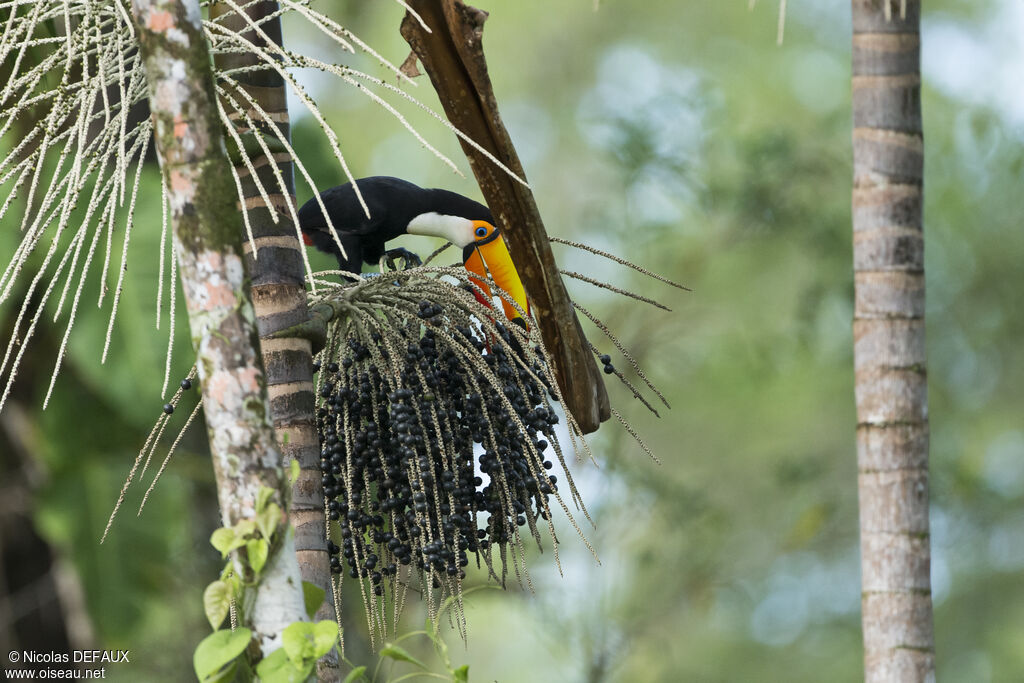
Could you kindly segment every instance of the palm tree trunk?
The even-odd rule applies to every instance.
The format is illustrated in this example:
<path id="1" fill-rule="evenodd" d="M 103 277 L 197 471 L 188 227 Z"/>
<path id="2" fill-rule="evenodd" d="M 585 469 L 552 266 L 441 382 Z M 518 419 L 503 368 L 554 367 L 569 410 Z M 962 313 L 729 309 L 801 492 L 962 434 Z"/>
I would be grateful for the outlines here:
<path id="1" fill-rule="evenodd" d="M 316 619 L 336 620 L 332 594 L 330 564 L 326 546 L 325 512 L 319 464 L 320 448 L 315 421 L 315 402 L 310 341 L 298 338 L 270 338 L 275 332 L 308 321 L 303 260 L 291 214 L 285 207 L 285 199 L 272 165 L 260 146 L 247 151 L 258 178 L 274 206 L 267 206 L 247 166 L 240 159 L 236 163 L 258 258 L 253 258 L 251 243 L 245 240 L 246 263 L 252 278 L 252 292 L 277 441 L 285 456 L 299 461 L 302 471 L 293 491 L 290 515 L 296 534 L 296 551 L 302 579 L 322 588 L 327 596 L 316 614 Z M 247 131 L 248 123 L 236 108 L 240 103 L 253 121 L 260 125 L 260 134 L 271 141 L 279 132 L 287 141 L 291 135 L 284 79 L 275 71 L 266 69 L 233 74 L 246 95 L 230 88 L 222 103 L 241 134 Z M 269 50 L 267 38 L 279 47 L 283 44 L 279 17 L 265 19 L 279 11 L 278 2 L 269 0 L 250 4 L 238 2 L 246 14 L 240 15 L 226 2 L 211 5 L 211 19 L 240 34 L 260 48 Z M 295 202 L 293 167 L 287 152 L 277 151 L 274 159 L 291 201 Z M 254 54 L 217 54 L 214 61 L 218 69 L 248 67 L 260 63 Z M 333 651 L 320 666 L 320 680 L 336 680 L 338 660 Z M 250 103 L 248 96 L 274 123 L 270 126 Z M 282 149 L 279 145 L 268 145 L 273 151 Z M 270 212 L 277 211 L 277 224 Z"/>
<path id="2" fill-rule="evenodd" d="M 854 339 L 862 573 L 862 616 L 866 681 L 934 681 L 934 644 L 932 618 L 928 508 L 928 437 L 922 212 L 923 162 L 919 53 L 920 0 L 853 0 L 853 139 L 854 161 L 853 212 L 855 287 Z"/>
<path id="3" fill-rule="evenodd" d="M 274 490 L 272 501 L 284 505 L 286 480 L 270 421 L 269 401 L 241 244 L 242 226 L 217 112 L 212 71 L 197 0 L 133 0 L 131 8 L 148 81 L 150 106 L 156 126 L 156 145 L 169 196 L 174 240 L 189 317 L 220 504 L 226 527 L 254 515 L 253 507 L 262 486 Z M 250 608 L 242 616 L 252 630 L 265 656 L 281 645 L 280 633 L 287 624 L 306 619 L 293 538 L 285 518 L 273 535 L 284 541 L 273 545 Z"/>

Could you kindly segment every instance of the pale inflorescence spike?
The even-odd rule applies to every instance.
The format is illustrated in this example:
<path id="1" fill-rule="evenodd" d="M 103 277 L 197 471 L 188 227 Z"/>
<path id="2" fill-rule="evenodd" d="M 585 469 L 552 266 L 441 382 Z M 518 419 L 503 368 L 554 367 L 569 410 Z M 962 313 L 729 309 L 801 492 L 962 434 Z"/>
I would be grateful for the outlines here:
<path id="1" fill-rule="evenodd" d="M 117 513 L 124 501 L 129 487 L 134 480 L 140 464 L 145 457 L 145 464 L 139 476 L 143 475 L 151 457 L 159 443 L 160 438 L 170 421 L 172 413 L 163 412 L 152 427 L 148 436 L 136 457 L 123 485 L 101 538 L 100 543 L 104 541 L 112 526 Z M 165 459 L 164 465 L 180 441 L 183 434 L 198 413 L 199 405 L 197 405 L 192 414 L 181 429 Z M 177 390 L 169 403 L 175 408 L 178 404 L 185 391 L 183 387 Z M 195 380 L 197 373 L 197 368 L 193 365 L 185 379 L 191 382 Z M 144 505 L 150 491 L 146 492 L 143 502 Z M 159 476 L 159 472 L 154 479 L 154 483 Z M 139 510 L 141 514 L 141 505 Z"/>
<path id="2" fill-rule="evenodd" d="M 141 137 L 144 141 L 139 157 L 125 224 L 121 262 L 121 266 L 116 287 L 107 329 L 101 363 L 105 363 L 109 348 L 117 310 L 124 284 L 124 278 L 127 271 L 128 247 L 133 223 L 133 219 L 138 190 L 142 174 L 142 168 L 150 137 L 148 135 Z"/>
<path id="3" fill-rule="evenodd" d="M 237 112 L 241 114 L 246 122 L 249 130 L 253 132 L 284 196 L 293 219 L 293 223 L 297 238 L 302 242 L 301 231 L 292 197 L 277 162 L 247 110 L 231 95 L 219 85 L 217 89 L 219 94 L 230 102 Z M 277 138 L 286 149 L 289 156 L 295 163 L 296 168 L 312 183 L 311 178 L 288 141 L 288 138 L 273 119 L 240 84 L 228 77 L 222 76 L 223 80 L 234 88 L 260 116 L 263 122 L 270 127 Z M 277 221 L 276 210 L 265 191 L 251 160 L 238 138 L 239 152 L 260 192 L 273 219 Z M 346 253 L 318 194 L 315 195 L 342 255 Z M 314 294 L 316 289 L 311 265 L 306 251 L 302 250 L 303 264 Z M 245 202 L 240 187 L 239 189 L 240 202 Z M 233 132 L 234 122 L 229 124 L 229 130 Z M 252 247 L 255 259 L 256 248 L 254 241 Z"/>
<path id="4" fill-rule="evenodd" d="M 162 310 L 162 300 L 164 284 L 165 263 L 168 239 L 169 216 L 168 213 L 168 194 L 165 186 L 161 178 L 161 232 L 159 244 L 159 256 L 157 290 L 156 301 L 156 318 L 155 329 L 159 330 Z M 161 394 L 162 396 L 166 394 L 166 379 Z"/>
<path id="5" fill-rule="evenodd" d="M 90 241 L 83 224 L 62 247 L 72 250 L 70 261 L 65 260 L 60 273 L 66 273 L 54 316 L 59 319 L 72 290 L 77 305 L 97 247 L 103 246 L 97 304 L 104 305 L 107 292 L 113 287 L 113 302 L 101 359 L 106 360 L 127 265 L 130 228 L 121 244 L 121 268 L 114 282 L 109 281 L 120 210 L 138 193 L 139 175 L 130 189 L 128 179 L 133 141 L 150 134 L 149 121 L 131 122 L 128 115 L 133 105 L 146 99 L 146 84 L 141 62 L 134 46 L 135 32 L 124 2 L 101 5 L 47 0 L 40 2 L 18 1 L 0 4 L 8 10 L 0 45 L 0 53 L 13 69 L 0 94 L 0 137 L 4 137 L 21 115 L 31 108 L 43 108 L 43 119 L 18 140 L 10 154 L 0 161 L 0 186 L 9 179 L 16 180 L 0 211 L 6 213 L 17 195 L 27 187 L 27 203 L 37 208 L 27 213 L 21 227 L 24 237 L 0 278 L 0 301 L 10 296 L 21 271 L 56 218 L 58 235 L 71 216 L 70 209 L 84 190 L 89 196 L 87 214 L 99 220 Z M 353 179 L 334 133 L 287 69 L 310 67 L 331 73 L 387 110 L 421 143 L 457 172 L 457 167 L 420 135 L 396 109 L 358 81 L 374 84 L 430 111 L 403 91 L 355 69 L 328 64 L 281 49 L 268 40 L 266 47 L 258 48 L 241 35 L 212 24 L 205 25 L 212 42 L 222 50 L 255 52 L 263 66 L 277 69 L 297 97 L 320 123 L 347 177 Z M 349 51 L 362 50 L 376 58 L 403 81 L 414 82 L 346 28 L 303 3 L 286 0 L 280 10 L 248 25 L 264 37 L 262 24 L 291 11 Z M 155 324 L 159 330 L 162 309 L 167 245 L 166 234 L 161 241 Z M 73 29 L 57 35 L 47 34 L 39 28 L 52 19 Z M 113 191 L 104 191 L 107 173 L 114 179 Z M 253 3 L 228 2 L 236 12 Z M 297 158 L 296 166 L 309 181 L 309 174 Z M 28 58 L 30 48 L 44 50 L 33 54 L 34 64 Z M 82 267 L 77 289 L 71 286 Z M 72 306 L 71 322 L 75 319 L 78 305 Z M 246 221 L 247 234 L 252 241 L 251 225 Z M 297 207 L 288 202 L 293 218 Z M 441 116 L 430 113 L 450 127 Z"/>
<path id="6" fill-rule="evenodd" d="M 165 371 L 164 380 L 161 392 L 161 397 L 166 396 L 171 370 L 175 332 L 176 286 L 177 264 L 177 255 L 176 250 L 172 249 L 170 254 L 169 303 L 169 315 L 168 338 L 167 347 L 165 357 Z"/>
<path id="7" fill-rule="evenodd" d="M 645 303 L 649 304 L 666 311 L 672 311 L 668 307 L 654 300 L 632 292 L 622 289 L 610 284 L 575 272 L 570 271 L 560 270 L 562 275 L 588 283 Z"/>
<path id="8" fill-rule="evenodd" d="M 777 33 L 777 44 L 781 46 L 784 40 L 785 23 L 786 15 L 786 8 L 787 0 L 780 0 Z M 886 0 L 886 6 L 888 6 L 888 0 Z"/>
<path id="9" fill-rule="evenodd" d="M 366 216 L 370 217 L 370 211 L 356 185 L 355 180 L 341 151 L 336 133 L 327 123 L 319 109 L 292 74 L 278 64 L 273 54 L 286 55 L 286 53 L 279 47 L 252 21 L 248 20 L 248 24 L 261 34 L 275 54 L 270 53 L 238 33 L 232 32 L 213 22 L 204 22 L 205 26 L 215 28 L 222 32 L 224 38 L 234 42 L 262 59 L 265 65 L 271 67 L 282 76 L 289 88 L 317 121 L 329 141 L 333 152 L 345 175 L 353 184 L 357 198 Z M 230 0 L 222 0 L 238 11 L 238 5 Z"/>
<path id="10" fill-rule="evenodd" d="M 690 289 L 667 278 L 652 272 L 643 267 L 633 263 L 614 254 L 581 243 L 554 237 L 550 237 L 549 241 L 553 243 L 569 246 L 595 254 L 614 261 L 620 264 L 631 268 L 647 276 L 665 283 L 682 290 L 691 291 Z"/>
<path id="11" fill-rule="evenodd" d="M 133 154 L 143 154 L 151 123 L 146 119 L 130 131 L 126 125 L 129 106 L 145 97 L 145 81 L 126 75 L 140 64 L 136 56 L 126 58 L 121 32 L 129 26 L 107 6 L 50 2 L 11 3 L 0 50 L 5 56 L 15 52 L 9 78 L 0 97 L 0 136 L 6 136 L 16 121 L 24 120 L 32 107 L 47 108 L 0 164 L 0 168 L 11 166 L 5 178 L 17 173 L 17 180 L 3 205 L 6 211 L 31 174 L 22 228 L 23 238 L 0 278 L 0 301 L 10 297 L 22 269 L 46 233 L 50 232 L 50 247 L 30 286 L 19 319 L 24 320 L 28 299 L 46 276 L 50 278 L 25 335 L 13 363 L 8 349 L 0 373 L 7 371 L 6 396 L 42 311 L 63 273 L 67 274 L 53 318 L 59 319 L 75 274 L 93 214 L 99 217 L 76 293 L 69 327 L 65 334 L 44 403 L 48 403 L 63 358 L 80 295 L 102 225 L 110 226 L 116 217 L 114 208 L 125 200 L 126 168 Z M 72 231 L 70 240 L 62 241 L 74 207 L 83 195 L 89 196 L 85 220 Z M 37 34 L 38 27 L 57 16 L 74 29 L 62 37 Z M 58 249 L 65 250 L 58 266 L 51 274 L 47 268 Z M 45 54 L 33 53 L 34 65 L 24 58 L 29 47 L 49 49 Z M 113 102 L 107 87 L 117 84 L 119 98 Z M 20 6 L 32 5 L 29 16 L 19 13 Z M 21 99 L 10 99 L 15 92 Z"/>
<path id="12" fill-rule="evenodd" d="M 143 509 L 149 497 L 165 469 L 170 459 L 180 442 L 183 436 L 198 414 L 202 406 L 202 400 L 200 399 L 172 444 L 169 448 L 164 458 L 158 471 L 155 475 L 140 504 L 137 515 L 141 515 Z"/>
<path id="13" fill-rule="evenodd" d="M 604 323 L 585 308 L 573 301 L 573 307 L 578 311 L 584 314 L 599 329 L 604 333 L 617 349 L 630 364 L 637 375 L 658 397 L 667 408 L 671 407 L 661 392 L 650 382 L 634 357 L 622 344 L 619 340 L 607 327 Z"/>

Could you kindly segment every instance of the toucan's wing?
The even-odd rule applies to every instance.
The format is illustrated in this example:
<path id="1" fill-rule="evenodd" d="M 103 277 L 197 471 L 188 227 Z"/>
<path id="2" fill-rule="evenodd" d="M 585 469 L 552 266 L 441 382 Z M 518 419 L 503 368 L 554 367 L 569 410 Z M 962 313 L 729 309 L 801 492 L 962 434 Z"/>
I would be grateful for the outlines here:
<path id="1" fill-rule="evenodd" d="M 340 270 L 356 273 L 361 273 L 363 259 L 363 251 L 360 236 L 343 233 L 339 235 L 339 240 L 344 248 L 347 258 L 343 257 L 339 251 L 333 237 L 329 233 L 326 227 L 308 230 L 304 229 L 303 234 L 307 244 L 315 247 L 319 250 L 333 255 L 337 258 Z"/>
<path id="2" fill-rule="evenodd" d="M 368 217 L 359 201 L 351 182 L 331 188 L 321 193 L 320 198 L 330 217 L 334 228 L 341 235 L 347 234 L 360 235 L 372 234 L 380 230 L 387 217 L 386 207 L 382 205 L 381 194 L 373 192 L 366 180 L 358 182 L 370 212 Z M 300 223 L 305 232 L 315 228 L 327 232 L 327 223 L 318 201 L 314 198 L 306 203 L 299 212 Z"/>
<path id="3" fill-rule="evenodd" d="M 319 196 L 338 234 L 371 235 L 385 242 L 404 233 L 409 221 L 420 213 L 431 210 L 428 206 L 430 197 L 426 191 L 414 184 L 400 179 L 386 176 L 376 176 L 356 180 L 362 199 L 369 211 L 368 216 L 351 182 L 327 189 Z M 314 198 L 305 203 L 299 212 L 299 220 L 304 231 L 316 228 L 326 229 L 327 222 L 320 207 L 320 203 Z"/>
<path id="4" fill-rule="evenodd" d="M 299 223 L 306 243 L 337 258 L 341 269 L 357 273 L 361 271 L 364 255 L 363 242 L 366 238 L 386 231 L 387 211 L 382 204 L 382 196 L 372 178 L 358 181 L 371 214 L 367 216 L 350 182 L 321 192 L 319 200 L 315 197 L 306 202 L 298 212 Z M 331 233 L 321 203 L 330 217 L 330 222 L 345 250 L 346 258 L 341 255 L 334 237 Z"/>
<path id="5" fill-rule="evenodd" d="M 376 176 L 357 180 L 359 195 L 351 182 L 328 189 L 304 204 L 298 214 L 301 229 L 311 243 L 319 249 L 335 255 L 344 269 L 358 272 L 364 259 L 377 260 L 383 252 L 387 242 L 405 233 L 409 222 L 416 216 L 429 210 L 429 194 L 421 188 L 410 182 L 387 176 Z M 348 255 L 348 259 L 342 258 L 331 234 L 323 208 L 330 218 L 330 222 Z M 360 202 L 360 195 L 366 207 Z"/>

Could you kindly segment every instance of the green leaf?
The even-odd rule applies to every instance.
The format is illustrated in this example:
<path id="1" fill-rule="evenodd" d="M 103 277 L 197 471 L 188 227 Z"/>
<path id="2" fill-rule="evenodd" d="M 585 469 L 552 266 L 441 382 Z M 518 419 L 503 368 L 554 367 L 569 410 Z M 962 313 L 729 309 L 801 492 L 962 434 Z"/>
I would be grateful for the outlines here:
<path id="1" fill-rule="evenodd" d="M 261 485 L 257 495 L 255 510 L 257 514 L 264 510 L 268 502 L 275 492 L 272 488 Z"/>
<path id="2" fill-rule="evenodd" d="M 267 541 L 261 538 L 246 542 L 246 546 L 249 563 L 255 573 L 259 574 L 265 565 L 268 557 L 269 549 L 269 545 Z"/>
<path id="3" fill-rule="evenodd" d="M 196 648 L 193 659 L 194 669 L 200 681 L 231 680 L 225 678 L 223 670 L 235 660 L 245 650 L 252 638 L 252 633 L 248 629 L 240 628 L 234 631 L 226 630 L 219 630 L 206 637 Z"/>
<path id="4" fill-rule="evenodd" d="M 308 622 L 294 622 L 286 627 L 282 633 L 282 641 L 283 649 L 294 665 L 299 666 L 304 664 L 306 660 L 313 660 L 313 625 Z"/>
<path id="5" fill-rule="evenodd" d="M 299 462 L 296 458 L 290 461 L 289 466 L 290 470 L 289 475 L 289 481 L 292 486 L 295 484 L 301 472 L 301 467 Z"/>
<path id="6" fill-rule="evenodd" d="M 237 522 L 234 527 L 236 536 L 240 538 L 254 534 L 256 530 L 256 522 L 251 519 L 244 519 Z"/>
<path id="7" fill-rule="evenodd" d="M 282 519 L 282 511 L 279 505 L 275 503 L 269 503 L 257 516 L 256 522 L 262 536 L 269 541 L 273 537 L 273 533 Z"/>
<path id="8" fill-rule="evenodd" d="M 231 551 L 241 546 L 246 542 L 237 535 L 235 529 L 222 527 L 215 530 L 211 535 L 210 542 L 213 547 L 222 553 L 222 557 L 226 557 Z"/>
<path id="9" fill-rule="evenodd" d="M 325 590 L 310 582 L 304 581 L 302 583 L 305 609 L 308 615 L 311 619 L 315 616 L 316 612 L 324 601 L 326 594 Z"/>
<path id="10" fill-rule="evenodd" d="M 296 666 L 289 657 L 284 648 L 279 648 L 263 659 L 257 666 L 257 673 L 262 683 L 304 683 L 312 671 L 313 661 L 304 666 Z"/>
<path id="11" fill-rule="evenodd" d="M 207 586 L 204 592 L 203 601 L 205 614 L 212 628 L 216 631 L 229 613 L 232 590 L 230 585 L 224 581 L 214 581 Z"/>
<path id="12" fill-rule="evenodd" d="M 329 620 L 323 620 L 314 624 L 312 629 L 313 645 L 313 653 L 314 659 L 318 659 L 328 653 L 337 641 L 339 633 L 338 626 L 336 622 Z"/>
<path id="13" fill-rule="evenodd" d="M 237 671 L 236 676 L 232 683 L 258 683 L 254 668 L 250 663 L 247 657 L 241 657 L 236 660 L 237 664 Z"/>
<path id="14" fill-rule="evenodd" d="M 237 659 L 231 662 L 225 667 L 202 679 L 200 683 L 231 683 L 235 680 L 239 666 L 239 660 Z"/>
<path id="15" fill-rule="evenodd" d="M 227 584 L 231 595 L 237 598 L 241 597 L 243 592 L 243 583 L 241 579 L 234 571 L 234 566 L 229 564 L 231 571 L 222 575 L 221 581 Z"/>
<path id="16" fill-rule="evenodd" d="M 364 675 L 367 668 L 366 666 L 360 666 L 353 669 L 345 678 L 341 683 L 354 683 L 361 679 L 365 679 Z"/>
<path id="17" fill-rule="evenodd" d="M 464 665 L 453 672 L 453 680 L 459 683 L 468 683 L 468 673 L 469 665 Z"/>
<path id="18" fill-rule="evenodd" d="M 427 670 L 427 666 L 398 645 L 388 643 L 380 650 L 380 655 L 391 658 L 395 660 L 408 662 L 413 664 L 424 670 Z"/>

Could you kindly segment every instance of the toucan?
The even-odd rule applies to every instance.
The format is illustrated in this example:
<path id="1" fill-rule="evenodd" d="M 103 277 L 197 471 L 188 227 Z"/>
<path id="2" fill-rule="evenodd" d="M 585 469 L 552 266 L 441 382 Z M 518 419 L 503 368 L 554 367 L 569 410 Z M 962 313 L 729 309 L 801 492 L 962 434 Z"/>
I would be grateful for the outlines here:
<path id="1" fill-rule="evenodd" d="M 490 290 L 484 281 L 488 270 L 496 283 L 528 314 L 529 307 L 524 288 L 490 210 L 482 204 L 457 193 L 442 189 L 426 189 L 396 177 L 376 176 L 355 180 L 369 213 L 367 217 L 351 182 L 321 192 L 320 197 L 344 251 L 340 251 L 316 198 L 308 200 L 297 213 L 305 243 L 336 257 L 341 270 L 360 274 L 363 262 L 376 264 L 384 254 L 393 252 L 408 253 L 403 250 L 387 250 L 386 243 L 404 234 L 426 235 L 444 238 L 462 249 L 462 258 L 465 268 L 475 275 L 471 279 L 486 295 L 485 304 L 490 305 Z M 514 307 L 502 298 L 504 312 L 509 320 L 525 327 L 526 322 Z"/>

